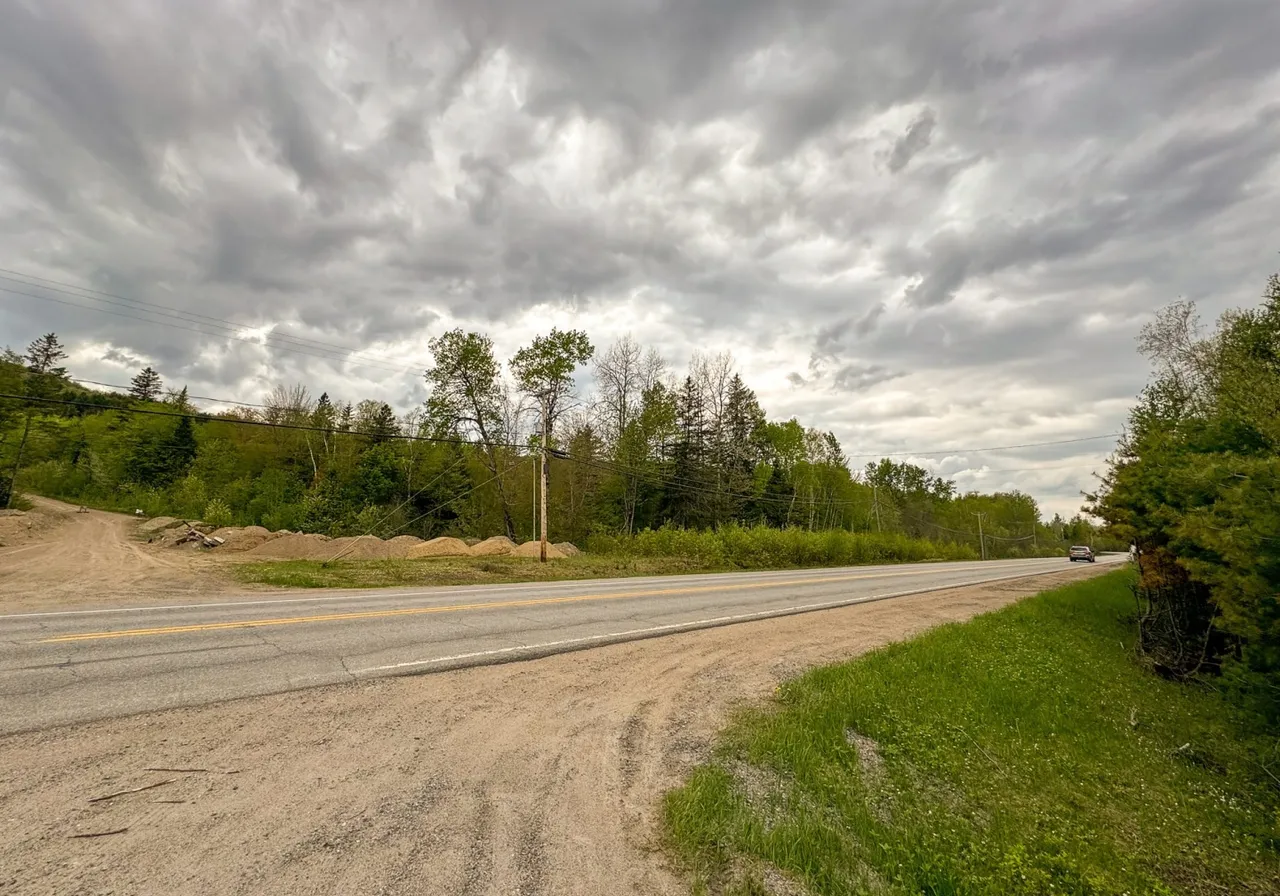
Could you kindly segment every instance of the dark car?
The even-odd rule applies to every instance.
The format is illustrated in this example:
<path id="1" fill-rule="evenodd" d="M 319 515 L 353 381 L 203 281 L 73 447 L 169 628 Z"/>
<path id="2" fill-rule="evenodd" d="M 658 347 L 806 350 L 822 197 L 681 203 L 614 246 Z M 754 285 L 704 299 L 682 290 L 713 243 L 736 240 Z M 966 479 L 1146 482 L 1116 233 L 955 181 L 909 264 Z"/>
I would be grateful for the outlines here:
<path id="1" fill-rule="evenodd" d="M 1080 560 L 1091 562 L 1095 562 L 1095 555 L 1091 548 L 1087 546 L 1072 546 L 1069 551 L 1069 560 L 1073 562 Z"/>

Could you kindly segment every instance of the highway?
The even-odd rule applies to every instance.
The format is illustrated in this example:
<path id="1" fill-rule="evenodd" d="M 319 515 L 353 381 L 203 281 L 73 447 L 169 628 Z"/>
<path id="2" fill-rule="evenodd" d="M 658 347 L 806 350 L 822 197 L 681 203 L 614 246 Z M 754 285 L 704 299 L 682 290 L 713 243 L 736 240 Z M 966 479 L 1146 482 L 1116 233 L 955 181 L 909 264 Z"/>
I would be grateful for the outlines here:
<path id="1" fill-rule="evenodd" d="M 54 611 L 0 616 L 0 734 L 376 677 L 421 673 L 518 660 L 673 633 L 867 602 L 926 591 L 1066 570 L 1071 564 L 1060 559 L 901 565 L 467 587 L 261 594 L 207 603 L 140 608 Z M 1123 562 L 1124 556 L 1103 556 L 1098 564 Z"/>

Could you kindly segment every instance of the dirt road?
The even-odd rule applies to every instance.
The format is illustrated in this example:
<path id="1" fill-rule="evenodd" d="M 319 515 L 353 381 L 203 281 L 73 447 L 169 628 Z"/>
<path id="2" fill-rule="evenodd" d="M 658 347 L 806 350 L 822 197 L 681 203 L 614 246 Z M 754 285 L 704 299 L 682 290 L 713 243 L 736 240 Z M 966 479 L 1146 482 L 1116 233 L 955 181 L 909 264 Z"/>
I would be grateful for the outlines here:
<path id="1" fill-rule="evenodd" d="M 1096 568 L 1076 567 L 1062 573 L 664 638 L 512 665 L 324 688 L 0 738 L 0 893 L 258 894 L 267 892 L 321 894 L 648 894 L 688 892 L 655 841 L 661 795 L 688 771 L 736 703 L 764 699 L 778 682 L 814 665 L 843 659 L 946 621 L 965 619 L 1052 585 L 1097 574 Z M 162 782 L 161 786 L 95 802 L 90 799 Z"/>
<path id="2" fill-rule="evenodd" d="M 63 607 L 88 603 L 104 607 L 121 602 L 139 603 L 155 599 L 188 598 L 217 593 L 228 586 L 228 579 L 215 560 L 193 553 L 150 549 L 135 538 L 137 521 L 125 515 L 98 511 L 79 512 L 73 506 L 42 498 L 32 498 L 35 508 L 22 516 L 0 517 L 0 604 L 6 612 L 30 612 L 53 606 Z"/>

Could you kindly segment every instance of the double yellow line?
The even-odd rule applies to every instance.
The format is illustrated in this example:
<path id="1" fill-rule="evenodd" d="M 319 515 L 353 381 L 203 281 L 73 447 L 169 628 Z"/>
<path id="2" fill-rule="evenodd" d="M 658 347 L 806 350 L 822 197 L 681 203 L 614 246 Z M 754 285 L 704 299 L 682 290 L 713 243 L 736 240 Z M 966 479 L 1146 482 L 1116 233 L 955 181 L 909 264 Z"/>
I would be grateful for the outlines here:
<path id="1" fill-rule="evenodd" d="M 785 587 L 791 585 L 826 584 L 866 579 L 904 577 L 936 574 L 936 570 L 926 570 L 833 576 L 786 581 L 752 582 L 560 597 L 484 602 L 438 606 L 269 618 L 71 634 L 45 639 L 38 643 L 64 643 L 136 637 L 222 631 L 237 629 L 410 616 L 482 610 L 508 609 L 596 601 Z"/>

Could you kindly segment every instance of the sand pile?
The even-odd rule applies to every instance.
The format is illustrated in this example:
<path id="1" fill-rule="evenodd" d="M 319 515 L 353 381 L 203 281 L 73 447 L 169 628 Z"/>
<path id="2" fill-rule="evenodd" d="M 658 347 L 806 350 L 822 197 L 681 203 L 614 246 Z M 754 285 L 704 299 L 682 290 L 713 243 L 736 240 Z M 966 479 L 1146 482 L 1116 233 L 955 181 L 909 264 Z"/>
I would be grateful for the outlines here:
<path id="1" fill-rule="evenodd" d="M 410 549 L 406 555 L 410 559 L 416 559 L 430 557 L 457 556 L 472 556 L 472 549 L 460 539 L 448 537 L 438 537 Z"/>
<path id="2" fill-rule="evenodd" d="M 540 541 L 531 541 L 520 545 L 511 552 L 510 556 L 526 558 L 540 559 L 541 555 Z M 548 543 L 546 555 L 548 559 L 564 559 L 566 555 L 559 550 L 556 545 Z"/>
<path id="3" fill-rule="evenodd" d="M 472 554 L 479 556 L 490 556 L 511 554 L 518 546 L 510 539 L 502 535 L 492 537 L 478 543 L 472 547 Z"/>
<path id="4" fill-rule="evenodd" d="M 250 556 L 268 559 L 303 559 L 326 560 L 336 552 L 331 546 L 332 539 L 327 536 L 306 534 L 289 534 L 272 539 L 246 552 Z"/>
<path id="5" fill-rule="evenodd" d="M 139 529 L 144 533 L 154 533 L 181 524 L 182 521 L 172 517 L 163 516 L 154 518 L 140 524 Z"/>
<path id="6" fill-rule="evenodd" d="M 398 559 L 407 558 L 411 550 L 423 544 L 423 540 L 415 536 L 407 535 L 400 535 L 391 539 L 386 542 L 389 557 Z"/>
<path id="7" fill-rule="evenodd" d="M 214 530 L 210 536 L 223 539 L 223 544 L 217 549 L 221 552 L 235 553 L 248 551 L 280 536 L 261 526 L 252 525 L 245 527 L 225 527 Z"/>
<path id="8" fill-rule="evenodd" d="M 568 542 L 556 543 L 555 547 L 563 554 L 567 557 L 578 556 L 582 554 L 583 552 L 573 544 Z"/>
<path id="9" fill-rule="evenodd" d="M 340 560 L 355 560 L 388 559 L 390 555 L 387 543 L 373 535 L 363 535 L 355 537 L 345 537 L 334 539 L 328 543 L 326 548 L 329 557 L 335 557 Z"/>

